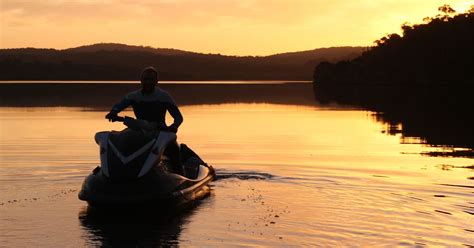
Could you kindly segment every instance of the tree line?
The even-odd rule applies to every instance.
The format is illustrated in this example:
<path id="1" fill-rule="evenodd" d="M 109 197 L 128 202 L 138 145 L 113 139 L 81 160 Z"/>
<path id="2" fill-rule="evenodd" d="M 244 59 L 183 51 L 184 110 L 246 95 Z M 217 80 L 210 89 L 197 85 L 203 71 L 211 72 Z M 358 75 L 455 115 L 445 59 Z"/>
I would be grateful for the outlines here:
<path id="1" fill-rule="evenodd" d="M 0 80 L 137 80 L 142 69 L 146 66 L 152 65 L 158 68 L 161 80 L 311 80 L 313 67 L 324 60 L 337 61 L 353 58 L 361 54 L 363 47 L 339 47 L 318 49 L 307 51 L 266 56 L 226 56 L 218 54 L 206 54 L 189 52 L 172 49 L 157 49 L 153 48 L 110 43 L 108 44 L 98 44 L 63 50 L 26 48 L 20 49 L 0 49 Z"/>
<path id="2" fill-rule="evenodd" d="M 458 14 L 448 5 L 439 6 L 440 14 L 434 17 L 428 17 L 424 18 L 425 23 L 412 25 L 406 23 L 401 26 L 402 34 L 390 34 L 376 41 L 374 46 L 354 59 L 336 63 L 322 62 L 315 68 L 313 80 L 319 87 L 354 87 L 368 85 L 393 85 L 424 86 L 428 88 L 434 85 L 445 84 L 451 87 L 473 87 L 474 76 L 472 69 L 474 65 L 474 5 L 468 12 Z"/>

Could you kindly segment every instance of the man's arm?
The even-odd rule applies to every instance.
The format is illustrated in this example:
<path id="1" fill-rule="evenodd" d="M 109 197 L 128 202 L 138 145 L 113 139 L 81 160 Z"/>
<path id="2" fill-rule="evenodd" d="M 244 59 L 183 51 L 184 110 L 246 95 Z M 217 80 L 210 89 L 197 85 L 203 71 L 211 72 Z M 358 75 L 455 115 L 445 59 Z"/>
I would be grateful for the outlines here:
<path id="1" fill-rule="evenodd" d="M 167 109 L 171 116 L 173 117 L 174 121 L 172 125 L 170 126 L 176 128 L 177 130 L 179 126 L 180 126 L 183 121 L 183 117 L 178 107 L 174 104 L 170 104 Z"/>
<path id="2" fill-rule="evenodd" d="M 128 96 L 126 96 L 118 103 L 113 106 L 111 112 L 119 113 L 120 112 L 126 108 L 131 105 L 132 101 L 130 100 Z"/>
<path id="3" fill-rule="evenodd" d="M 173 118 L 174 120 L 172 124 L 170 127 L 177 130 L 183 121 L 183 117 L 177 105 L 171 95 L 165 91 L 162 92 L 164 92 L 163 96 L 166 103 L 166 108 L 167 110 Z"/>
<path id="4" fill-rule="evenodd" d="M 117 116 L 117 114 L 132 104 L 130 103 L 132 102 L 128 96 L 126 96 L 118 103 L 113 106 L 111 110 L 105 117 L 107 119 L 109 119 L 109 121 L 116 121 L 114 120 Z"/>

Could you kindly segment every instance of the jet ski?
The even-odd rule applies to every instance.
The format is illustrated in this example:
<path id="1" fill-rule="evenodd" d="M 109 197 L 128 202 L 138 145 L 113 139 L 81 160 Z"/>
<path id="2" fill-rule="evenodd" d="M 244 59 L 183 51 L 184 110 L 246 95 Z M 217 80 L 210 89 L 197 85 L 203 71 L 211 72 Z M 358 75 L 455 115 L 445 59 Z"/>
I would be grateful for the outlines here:
<path id="1" fill-rule="evenodd" d="M 100 166 L 96 167 L 85 179 L 78 195 L 80 200 L 87 201 L 90 207 L 103 208 L 139 207 L 144 206 L 171 205 L 175 206 L 187 203 L 203 198 L 209 194 L 208 184 L 215 178 L 215 170 L 201 159 L 197 154 L 184 144 L 177 144 L 176 130 L 166 128 L 157 129 L 153 124 L 143 120 L 118 116 L 115 121 L 123 122 L 128 127 L 121 131 L 105 131 L 96 133 L 95 140 L 100 148 Z"/>

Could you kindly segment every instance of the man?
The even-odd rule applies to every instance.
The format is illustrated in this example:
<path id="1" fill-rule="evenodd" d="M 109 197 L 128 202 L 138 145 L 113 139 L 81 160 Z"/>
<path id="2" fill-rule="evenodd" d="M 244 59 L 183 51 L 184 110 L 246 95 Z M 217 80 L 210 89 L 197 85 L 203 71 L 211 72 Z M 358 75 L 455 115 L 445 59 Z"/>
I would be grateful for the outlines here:
<path id="1" fill-rule="evenodd" d="M 132 105 L 135 116 L 139 119 L 145 120 L 155 125 L 158 129 L 165 128 L 176 133 L 183 120 L 182 115 L 172 97 L 165 91 L 157 87 L 158 81 L 158 71 L 153 67 L 147 67 L 142 71 L 141 78 L 141 89 L 128 94 L 118 103 L 114 105 L 112 110 L 104 117 L 110 121 L 115 121 L 118 113 L 131 105 Z M 167 127 L 165 121 L 166 111 L 168 111 L 174 120 L 173 124 Z"/>

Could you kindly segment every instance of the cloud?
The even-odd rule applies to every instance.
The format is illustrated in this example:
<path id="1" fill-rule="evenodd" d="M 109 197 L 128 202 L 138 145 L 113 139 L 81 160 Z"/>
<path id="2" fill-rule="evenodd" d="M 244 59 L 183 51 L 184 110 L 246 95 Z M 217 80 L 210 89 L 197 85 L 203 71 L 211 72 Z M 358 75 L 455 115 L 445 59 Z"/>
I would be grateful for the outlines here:
<path id="1" fill-rule="evenodd" d="M 128 0 L 104 0 L 100 1 L 88 0 L 56 0 L 42 1 L 2 0 L 2 12 L 8 12 L 12 10 L 22 10 L 16 14 L 16 18 L 43 18 L 55 22 L 59 20 L 65 22 L 80 20 L 103 20 L 110 21 L 123 19 L 159 21 L 165 21 L 173 25 L 187 25 L 191 26 L 207 24 L 212 25 L 224 19 L 228 21 L 229 19 L 239 22 L 254 22 L 254 24 L 271 23 L 282 25 L 299 23 L 323 10 L 328 13 L 334 1 L 322 0 L 318 1 L 310 0 L 274 0 L 270 2 L 266 0 L 156 0 L 138 0 L 134 1 Z"/>

